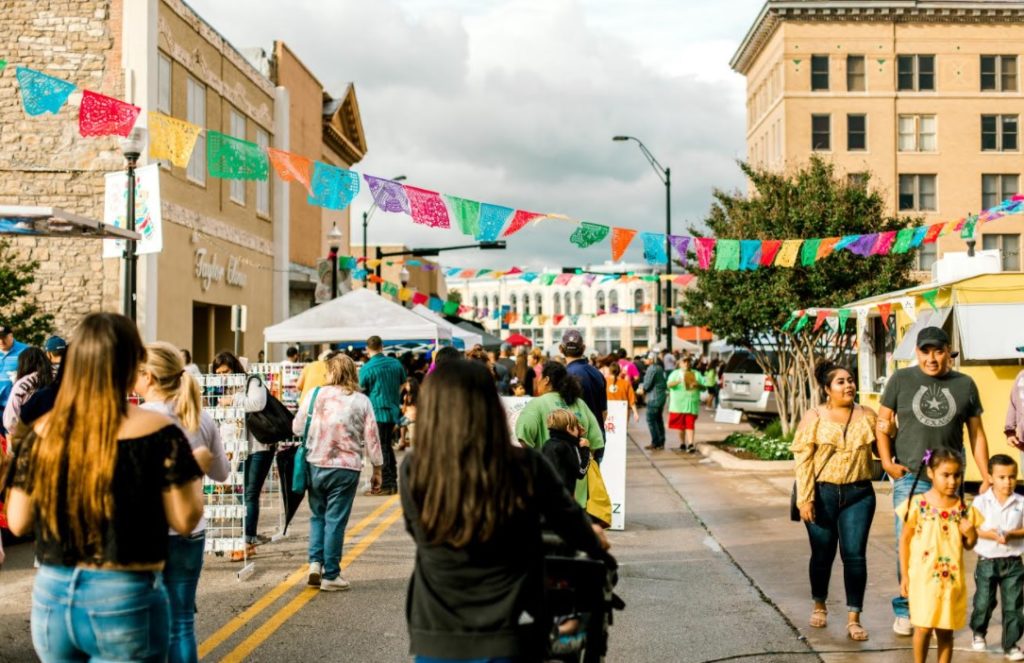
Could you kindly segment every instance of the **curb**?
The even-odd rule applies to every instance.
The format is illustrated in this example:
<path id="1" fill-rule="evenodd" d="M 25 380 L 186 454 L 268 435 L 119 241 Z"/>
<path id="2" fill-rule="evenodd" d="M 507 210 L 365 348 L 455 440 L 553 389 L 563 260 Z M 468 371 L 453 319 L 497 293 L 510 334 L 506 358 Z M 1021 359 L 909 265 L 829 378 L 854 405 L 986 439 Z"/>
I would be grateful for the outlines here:
<path id="1" fill-rule="evenodd" d="M 784 472 L 794 472 L 795 460 L 772 461 L 740 459 L 712 445 L 704 443 L 697 443 L 697 448 L 704 457 L 718 464 L 725 469 L 765 472 L 773 471 Z"/>

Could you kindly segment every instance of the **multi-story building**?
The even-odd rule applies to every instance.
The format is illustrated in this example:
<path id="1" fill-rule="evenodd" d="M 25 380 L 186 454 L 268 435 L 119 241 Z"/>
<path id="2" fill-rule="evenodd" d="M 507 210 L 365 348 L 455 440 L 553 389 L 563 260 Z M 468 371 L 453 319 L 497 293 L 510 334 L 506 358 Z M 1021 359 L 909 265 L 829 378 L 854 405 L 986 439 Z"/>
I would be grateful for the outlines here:
<path id="1" fill-rule="evenodd" d="M 926 223 L 957 219 L 990 207 L 1021 191 L 1022 161 L 1019 124 L 1024 105 L 1019 69 L 1024 56 L 1024 2 L 1009 1 L 903 0 L 768 0 L 734 55 L 730 66 L 747 79 L 747 158 L 755 165 L 781 170 L 797 167 L 815 153 L 833 162 L 852 183 L 870 176 L 870 186 L 883 194 L 891 213 L 924 218 Z M 1017 215 L 979 226 L 978 248 L 1001 250 L 1004 270 L 1021 270 L 1020 241 L 1024 221 Z M 964 251 L 964 242 L 952 233 L 920 248 L 918 269 L 929 270 L 944 251 Z"/>

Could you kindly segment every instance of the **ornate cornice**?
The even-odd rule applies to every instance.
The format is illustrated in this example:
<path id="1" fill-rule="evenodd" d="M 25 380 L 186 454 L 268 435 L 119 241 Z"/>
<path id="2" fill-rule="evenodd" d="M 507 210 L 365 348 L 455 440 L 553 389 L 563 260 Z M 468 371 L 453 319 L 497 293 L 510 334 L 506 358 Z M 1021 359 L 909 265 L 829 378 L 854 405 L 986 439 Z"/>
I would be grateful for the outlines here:
<path id="1" fill-rule="evenodd" d="M 268 256 L 274 256 L 274 246 L 272 242 L 214 217 L 202 214 L 196 211 L 167 200 L 163 200 L 161 205 L 162 219 L 200 233 L 231 243 L 243 248 Z"/>

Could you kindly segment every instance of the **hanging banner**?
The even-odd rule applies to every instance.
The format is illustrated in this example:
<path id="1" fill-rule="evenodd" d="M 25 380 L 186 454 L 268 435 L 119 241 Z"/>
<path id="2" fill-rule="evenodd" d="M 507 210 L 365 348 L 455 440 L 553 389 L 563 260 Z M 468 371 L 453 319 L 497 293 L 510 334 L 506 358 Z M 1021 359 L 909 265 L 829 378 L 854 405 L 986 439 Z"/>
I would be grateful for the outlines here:
<path id="1" fill-rule="evenodd" d="M 681 264 L 685 266 L 687 262 L 687 251 L 691 238 L 688 236 L 683 236 L 669 235 L 669 241 L 672 247 L 675 251 Z"/>
<path id="2" fill-rule="evenodd" d="M 403 212 L 407 214 L 411 213 L 410 204 L 404 186 L 395 181 L 364 174 L 362 178 L 366 181 L 377 207 L 383 211 L 394 213 Z"/>
<path id="3" fill-rule="evenodd" d="M 888 330 L 889 328 L 889 319 L 891 312 L 892 304 L 887 302 L 888 303 L 882 303 L 877 306 L 882 323 L 885 329 Z"/>
<path id="4" fill-rule="evenodd" d="M 813 238 L 804 241 L 801 248 L 800 255 L 800 259 L 801 265 L 806 267 L 811 266 L 815 263 L 818 253 L 818 249 L 822 239 L 817 238 Z"/>
<path id="5" fill-rule="evenodd" d="M 71 93 L 77 88 L 74 84 L 29 68 L 19 66 L 16 70 L 16 76 L 21 94 L 22 104 L 27 115 L 35 116 L 48 112 L 55 114 L 63 107 Z"/>
<path id="6" fill-rule="evenodd" d="M 715 246 L 715 270 L 738 270 L 740 263 L 740 240 L 726 240 L 718 240 Z"/>
<path id="7" fill-rule="evenodd" d="M 813 332 L 817 332 L 825 322 L 829 315 L 830 311 L 826 309 L 819 309 L 816 313 L 814 325 L 812 329 Z"/>
<path id="8" fill-rule="evenodd" d="M 845 247 L 851 252 L 862 257 L 866 257 L 870 255 L 878 239 L 878 233 L 861 235 L 858 239 Z"/>
<path id="9" fill-rule="evenodd" d="M 916 229 L 912 228 L 904 228 L 897 233 L 896 239 L 891 251 L 892 253 L 899 254 L 906 254 L 911 248 Z"/>
<path id="10" fill-rule="evenodd" d="M 570 273 L 562 273 L 555 278 L 553 282 L 555 285 L 559 285 L 564 286 L 569 285 L 574 275 Z"/>
<path id="11" fill-rule="evenodd" d="M 84 90 L 79 110 L 79 132 L 83 137 L 96 136 L 117 135 L 127 137 L 131 131 L 141 110 L 140 108 L 117 99 L 96 93 L 89 90 Z"/>
<path id="12" fill-rule="evenodd" d="M 412 218 L 415 223 L 435 228 L 450 228 L 450 221 L 447 209 L 439 194 L 436 192 L 405 185 L 404 188 L 409 200 Z"/>
<path id="13" fill-rule="evenodd" d="M 929 226 L 922 242 L 926 244 L 936 242 L 945 225 L 944 223 L 936 223 Z"/>
<path id="14" fill-rule="evenodd" d="M 538 213 L 521 210 L 516 210 L 515 214 L 503 234 L 502 237 L 508 237 L 514 234 L 531 222 L 544 217 L 545 215 Z"/>
<path id="15" fill-rule="evenodd" d="M 587 248 L 602 241 L 608 236 L 610 229 L 608 226 L 582 221 L 576 228 L 570 236 L 569 241 L 576 246 L 580 248 Z"/>
<path id="16" fill-rule="evenodd" d="M 888 255 L 896 239 L 897 231 L 888 231 L 879 234 L 878 239 L 872 250 L 872 255 Z"/>
<path id="17" fill-rule="evenodd" d="M 846 325 L 849 318 L 851 311 L 848 309 L 839 309 L 837 313 L 838 323 L 840 333 L 845 333 Z"/>
<path id="18" fill-rule="evenodd" d="M 645 232 L 640 234 L 643 246 L 643 259 L 649 264 L 666 264 L 668 261 L 668 256 L 666 252 L 665 234 Z"/>
<path id="19" fill-rule="evenodd" d="M 786 267 L 793 267 L 798 257 L 803 240 L 784 240 L 782 244 L 775 262 L 775 266 Z"/>
<path id="20" fill-rule="evenodd" d="M 936 299 L 940 289 L 936 288 L 931 290 L 920 293 L 920 295 L 929 305 L 933 311 L 937 311 Z"/>
<path id="21" fill-rule="evenodd" d="M 476 201 L 449 195 L 445 195 L 449 210 L 449 218 L 454 219 L 456 226 L 464 235 L 475 236 L 479 233 L 480 209 L 480 203 Z"/>
<path id="22" fill-rule="evenodd" d="M 329 209 L 342 210 L 348 207 L 360 190 L 360 178 L 354 171 L 339 168 L 317 161 L 314 165 L 311 183 L 311 194 L 307 196 L 307 203 Z"/>
<path id="23" fill-rule="evenodd" d="M 772 266 L 782 245 L 782 241 L 778 240 L 761 240 L 761 254 L 760 265 L 763 267 L 768 267 Z"/>
<path id="24" fill-rule="evenodd" d="M 817 253 L 816 260 L 820 260 L 831 254 L 841 238 L 839 237 L 831 237 L 829 238 L 823 238 L 819 244 Z"/>
<path id="25" fill-rule="evenodd" d="M 861 235 L 855 234 L 853 235 L 849 235 L 843 236 L 835 246 L 833 251 L 838 251 L 846 248 L 861 238 Z"/>
<path id="26" fill-rule="evenodd" d="M 160 184 L 160 165 L 155 163 L 135 169 L 135 228 L 142 238 L 136 244 L 136 255 L 142 255 L 161 252 L 163 247 Z M 105 174 L 104 207 L 104 223 L 121 228 L 127 228 L 126 218 L 127 208 L 127 173 L 122 171 Z M 125 240 L 103 240 L 102 258 L 122 258 L 125 251 Z"/>
<path id="27" fill-rule="evenodd" d="M 740 240 L 740 269 L 748 271 L 756 270 L 760 266 L 761 254 L 761 240 Z"/>
<path id="28" fill-rule="evenodd" d="M 280 179 L 289 182 L 296 182 L 302 184 L 307 191 L 307 194 L 312 194 L 311 177 L 313 162 L 309 159 L 289 152 L 267 147 L 266 151 L 271 165 Z"/>
<path id="29" fill-rule="evenodd" d="M 475 237 L 476 241 L 490 242 L 497 241 L 503 228 L 514 210 L 512 208 L 495 205 L 487 203 L 483 203 L 480 208 L 479 229 Z"/>
<path id="30" fill-rule="evenodd" d="M 615 227 L 612 231 L 611 248 L 611 257 L 613 262 L 617 262 L 620 260 L 637 233 L 636 230 Z"/>
<path id="31" fill-rule="evenodd" d="M 716 238 L 699 237 L 701 238 L 695 238 L 698 261 L 699 268 L 703 270 L 709 269 L 714 248 L 716 242 Z"/>
<path id="32" fill-rule="evenodd" d="M 266 180 L 269 175 L 269 163 L 264 149 L 254 143 L 215 131 L 207 131 L 207 166 L 209 175 L 216 178 L 246 180 Z M 353 177 L 358 185 L 358 178 L 352 173 Z"/>
<path id="33" fill-rule="evenodd" d="M 149 147 L 149 154 L 152 159 L 168 159 L 176 166 L 184 168 L 188 166 L 195 144 L 201 130 L 199 126 L 158 113 L 152 111 L 148 113 Z"/>

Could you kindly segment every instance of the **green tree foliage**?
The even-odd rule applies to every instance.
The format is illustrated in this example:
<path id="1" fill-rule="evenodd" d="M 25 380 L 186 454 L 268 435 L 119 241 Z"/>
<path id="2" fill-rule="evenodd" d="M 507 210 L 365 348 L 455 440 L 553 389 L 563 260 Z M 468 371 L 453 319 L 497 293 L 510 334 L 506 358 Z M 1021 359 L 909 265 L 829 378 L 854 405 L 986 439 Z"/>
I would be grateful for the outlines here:
<path id="1" fill-rule="evenodd" d="M 40 346 L 53 329 L 53 316 L 42 312 L 40 308 L 29 294 L 28 289 L 35 281 L 35 273 L 39 266 L 37 261 L 18 261 L 9 240 L 0 237 L 0 323 L 8 325 L 14 330 L 15 338 L 23 342 Z"/>
<path id="2" fill-rule="evenodd" d="M 796 396 L 812 392 L 805 383 L 813 370 L 814 356 L 845 344 L 848 349 L 851 339 L 828 338 L 827 325 L 815 332 L 811 323 L 798 332 L 782 329 L 794 310 L 819 307 L 836 308 L 862 298 L 911 286 L 909 275 L 915 253 L 862 257 L 843 250 L 816 261 L 812 266 L 771 267 L 748 271 L 701 270 L 691 263 L 690 271 L 698 276 L 695 287 L 685 293 L 682 304 L 692 324 L 706 326 L 732 343 L 752 350 L 766 372 L 775 375 L 784 429 L 788 431 L 804 410 Z M 884 199 L 866 184 L 851 184 L 837 177 L 832 165 L 816 157 L 796 172 L 778 173 L 739 164 L 753 186 L 749 196 L 717 191 L 706 224 L 712 235 L 721 238 L 770 239 L 812 239 L 898 230 L 906 226 L 909 220 L 885 215 Z M 780 354 L 776 365 L 770 365 L 767 353 L 770 348 Z M 851 333 L 856 324 L 851 317 L 846 330 Z"/>

